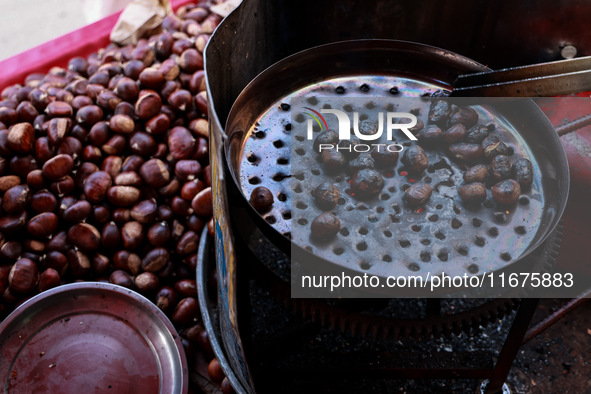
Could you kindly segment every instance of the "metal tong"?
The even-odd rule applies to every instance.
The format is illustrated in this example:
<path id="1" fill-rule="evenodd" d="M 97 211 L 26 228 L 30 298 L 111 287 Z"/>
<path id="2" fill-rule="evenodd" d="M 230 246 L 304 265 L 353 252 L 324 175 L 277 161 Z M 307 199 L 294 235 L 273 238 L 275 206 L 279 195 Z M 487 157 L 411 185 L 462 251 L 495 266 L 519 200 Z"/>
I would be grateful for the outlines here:
<path id="1" fill-rule="evenodd" d="M 591 90 L 591 56 L 509 68 L 494 71 L 460 75 L 454 83 L 454 88 L 451 97 L 547 97 Z"/>

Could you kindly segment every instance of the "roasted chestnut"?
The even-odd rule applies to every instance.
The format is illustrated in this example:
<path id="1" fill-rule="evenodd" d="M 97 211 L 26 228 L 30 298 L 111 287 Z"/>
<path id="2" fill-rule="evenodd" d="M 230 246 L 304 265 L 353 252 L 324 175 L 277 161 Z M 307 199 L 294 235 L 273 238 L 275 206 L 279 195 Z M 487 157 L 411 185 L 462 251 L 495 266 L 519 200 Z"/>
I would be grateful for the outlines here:
<path id="1" fill-rule="evenodd" d="M 427 156 L 422 148 L 418 145 L 412 145 L 405 149 L 402 158 L 402 162 L 409 171 L 418 174 L 422 172 L 427 168 L 429 164 Z"/>
<path id="2" fill-rule="evenodd" d="M 312 194 L 315 199 L 316 203 L 318 207 L 324 210 L 331 210 L 336 206 L 338 201 L 340 197 L 340 192 L 337 187 L 332 184 L 327 182 L 321 184 L 314 190 Z"/>
<path id="3" fill-rule="evenodd" d="M 409 187 L 405 192 L 405 200 L 412 206 L 420 206 L 425 204 L 430 198 L 432 194 L 432 187 L 428 183 L 418 182 Z"/>
<path id="4" fill-rule="evenodd" d="M 511 174 L 511 166 L 510 161 L 508 157 L 504 155 L 499 155 L 494 157 L 490 165 L 491 173 L 493 179 L 497 182 L 508 178 Z"/>
<path id="5" fill-rule="evenodd" d="M 462 200 L 466 203 L 472 204 L 481 203 L 486 200 L 486 189 L 484 184 L 479 182 L 474 182 L 463 185 L 459 189 L 459 194 Z"/>
<path id="6" fill-rule="evenodd" d="M 524 158 L 520 158 L 514 162 L 511 168 L 512 177 L 519 183 L 522 189 L 525 189 L 530 187 L 533 181 L 533 168 L 532 163 L 528 160 Z"/>
<path id="7" fill-rule="evenodd" d="M 362 169 L 355 174 L 350 183 L 351 191 L 353 195 L 359 198 L 365 198 L 377 195 L 381 191 L 384 186 L 384 180 L 380 174 L 374 170 L 370 169 Z"/>
<path id="8" fill-rule="evenodd" d="M 315 218 L 312 222 L 311 227 L 311 234 L 313 238 L 320 240 L 328 239 L 334 237 L 340 230 L 341 225 L 339 219 L 334 215 L 330 213 L 323 213 Z"/>
<path id="9" fill-rule="evenodd" d="M 492 187 L 492 193 L 494 198 L 498 203 L 508 205 L 514 204 L 520 196 L 521 192 L 520 184 L 516 181 L 512 179 L 507 179 L 498 183 Z"/>

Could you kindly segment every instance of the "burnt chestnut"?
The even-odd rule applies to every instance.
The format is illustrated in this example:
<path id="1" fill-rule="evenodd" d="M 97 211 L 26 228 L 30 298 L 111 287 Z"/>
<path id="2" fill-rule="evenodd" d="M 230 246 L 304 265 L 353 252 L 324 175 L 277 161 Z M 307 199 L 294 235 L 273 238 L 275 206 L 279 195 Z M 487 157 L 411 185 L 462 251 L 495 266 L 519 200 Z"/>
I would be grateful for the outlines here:
<path id="1" fill-rule="evenodd" d="M 318 207 L 324 210 L 331 210 L 336 206 L 338 201 L 340 197 L 340 192 L 336 186 L 328 182 L 324 182 L 314 189 L 312 194 Z"/>
<path id="2" fill-rule="evenodd" d="M 520 158 L 514 162 L 511 168 L 511 172 L 512 176 L 520 185 L 522 189 L 526 189 L 530 187 L 533 181 L 533 168 L 532 164 L 529 160 L 524 158 Z"/>
<path id="3" fill-rule="evenodd" d="M 494 157 L 490 165 L 491 174 L 493 179 L 497 182 L 508 178 L 511 174 L 511 165 L 510 161 L 508 157 L 504 155 L 499 155 Z"/>
<path id="4" fill-rule="evenodd" d="M 485 201 L 487 196 L 486 189 L 484 184 L 479 182 L 475 182 L 471 183 L 467 183 L 459 188 L 459 194 L 461 198 L 465 203 L 472 204 L 479 204 Z"/>
<path id="5" fill-rule="evenodd" d="M 424 151 L 420 146 L 415 144 L 405 149 L 401 161 L 409 171 L 418 174 L 422 172 L 428 167 L 429 163 L 427 156 Z"/>
<path id="6" fill-rule="evenodd" d="M 360 156 L 355 159 L 351 160 L 348 164 L 349 169 L 351 173 L 355 173 L 360 170 L 365 168 L 369 168 L 371 169 L 375 168 L 375 164 L 374 160 L 370 157 L 366 156 Z"/>
<path id="7" fill-rule="evenodd" d="M 470 128 L 474 126 L 478 123 L 478 115 L 476 111 L 472 108 L 467 106 L 459 106 L 453 111 L 448 121 L 448 126 L 452 126 L 456 124 L 460 124 L 464 125 L 466 129 Z"/>
<path id="8" fill-rule="evenodd" d="M 447 122 L 451 114 L 451 105 L 449 102 L 442 100 L 438 100 L 431 103 L 430 109 L 428 115 L 429 122 L 440 125 L 445 125 Z"/>
<path id="9" fill-rule="evenodd" d="M 323 144 L 328 144 L 332 145 L 337 143 L 339 141 L 338 134 L 338 133 L 332 130 L 326 130 L 318 135 L 315 139 L 313 143 L 313 148 L 315 152 L 320 152 L 320 145 Z"/>
<path id="10" fill-rule="evenodd" d="M 449 146 L 449 151 L 450 155 L 453 159 L 463 161 L 470 162 L 474 161 L 478 159 L 482 156 L 483 151 L 482 147 L 478 144 L 466 143 L 458 143 Z"/>
<path id="11" fill-rule="evenodd" d="M 405 192 L 405 199 L 409 205 L 414 206 L 420 206 L 425 204 L 430 198 L 432 194 L 432 187 L 428 183 L 418 182 L 409 187 Z"/>
<path id="12" fill-rule="evenodd" d="M 469 168 L 465 173 L 463 178 L 466 183 L 475 183 L 473 182 L 483 183 L 487 180 L 489 173 L 488 166 L 481 164 L 479 164 Z"/>
<path id="13" fill-rule="evenodd" d="M 356 147 L 362 143 L 360 139 L 352 135 L 351 138 L 340 141 L 337 146 L 337 150 L 342 153 L 346 160 L 352 160 L 359 156 L 360 152 L 358 152 L 359 148 Z M 372 155 L 373 157 L 373 152 Z"/>
<path id="14" fill-rule="evenodd" d="M 352 194 L 353 195 L 359 198 L 364 198 L 374 196 L 380 192 L 384 186 L 384 181 L 381 175 L 373 169 L 362 169 L 355 174 L 350 183 Z"/>
<path id="15" fill-rule="evenodd" d="M 490 136 L 483 140 L 482 145 L 484 149 L 484 155 L 486 159 L 491 160 L 495 157 L 499 155 L 504 155 L 509 152 L 509 148 L 504 143 L 494 136 Z"/>
<path id="16" fill-rule="evenodd" d="M 450 144 L 461 141 L 465 137 L 466 133 L 466 127 L 461 123 L 456 123 L 447 129 L 441 134 L 441 138 L 446 142 Z"/>
<path id="17" fill-rule="evenodd" d="M 347 163 L 342 153 L 332 149 L 328 150 L 323 150 L 321 155 L 322 161 L 324 165 L 325 171 L 329 173 L 335 173 L 339 171 L 344 169 Z"/>
<path id="18" fill-rule="evenodd" d="M 482 125 L 477 125 L 467 130 L 465 137 L 465 141 L 469 143 L 473 143 L 480 144 L 484 139 L 488 137 L 489 131 L 487 127 Z"/>
<path id="19" fill-rule="evenodd" d="M 268 211 L 274 203 L 274 199 L 273 195 L 269 189 L 263 186 L 259 186 L 252 191 L 249 200 L 254 209 L 261 213 Z"/>
<path id="20" fill-rule="evenodd" d="M 395 165 L 398 160 L 399 156 L 399 151 L 390 151 L 386 145 L 386 147 L 380 146 L 376 146 L 371 152 L 371 156 L 377 166 L 382 167 L 391 167 Z"/>
<path id="21" fill-rule="evenodd" d="M 421 143 L 429 144 L 433 144 L 438 142 L 441 140 L 443 132 L 441 128 L 433 124 L 426 127 L 418 133 L 417 132 L 416 136 Z"/>
<path id="22" fill-rule="evenodd" d="M 507 179 L 498 183 L 492 187 L 492 193 L 494 198 L 498 203 L 507 205 L 511 205 L 515 203 L 520 196 L 521 192 L 520 184 L 516 181 L 512 179 Z"/>
<path id="23" fill-rule="evenodd" d="M 311 234 L 313 238 L 320 240 L 325 240 L 334 237 L 340 230 L 341 224 L 338 218 L 334 215 L 330 213 L 323 213 L 315 218 L 312 222 L 311 227 Z"/>

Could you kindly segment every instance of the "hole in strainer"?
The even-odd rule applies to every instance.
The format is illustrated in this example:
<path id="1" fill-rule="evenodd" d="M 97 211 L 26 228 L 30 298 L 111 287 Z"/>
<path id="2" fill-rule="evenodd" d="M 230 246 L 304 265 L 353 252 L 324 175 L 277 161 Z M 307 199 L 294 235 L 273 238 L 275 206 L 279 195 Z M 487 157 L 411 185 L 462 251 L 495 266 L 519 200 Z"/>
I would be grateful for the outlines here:
<path id="1" fill-rule="evenodd" d="M 344 253 L 344 249 L 341 247 L 337 247 L 333 249 L 333 253 L 338 256 L 339 255 L 343 254 Z"/>
<path id="2" fill-rule="evenodd" d="M 350 234 L 348 229 L 345 227 L 340 230 L 340 233 L 341 235 L 346 237 L 347 236 Z"/>
<path id="3" fill-rule="evenodd" d="M 494 208 L 496 204 L 491 200 L 486 200 L 483 204 L 484 207 L 489 208 Z"/>
<path id="4" fill-rule="evenodd" d="M 406 248 L 410 246 L 411 244 L 412 243 L 408 240 L 402 239 L 404 240 L 399 240 L 399 243 L 402 248 Z"/>
<path id="5" fill-rule="evenodd" d="M 366 243 L 362 241 L 356 245 L 357 250 L 362 251 L 368 250 L 367 249 L 368 247 Z"/>
<path id="6" fill-rule="evenodd" d="M 420 255 L 421 261 L 425 262 L 429 262 L 431 259 L 431 253 L 426 251 L 424 251 L 420 253 Z"/>
<path id="7" fill-rule="evenodd" d="M 301 219 L 298 219 L 297 223 L 300 225 L 304 226 L 308 224 L 308 220 L 304 218 L 299 218 Z"/>
<path id="8" fill-rule="evenodd" d="M 295 174 L 294 176 L 296 179 L 301 181 L 304 180 L 305 176 L 304 173 L 297 173 L 299 174 Z"/>
<path id="9" fill-rule="evenodd" d="M 420 266 L 416 263 L 411 263 L 408 265 L 408 269 L 411 271 L 416 272 L 420 270 Z"/>
<path id="10" fill-rule="evenodd" d="M 359 265 L 362 270 L 369 270 L 371 268 L 371 264 L 370 263 L 366 261 L 361 261 Z"/>
<path id="11" fill-rule="evenodd" d="M 387 230 L 386 230 L 383 232 L 384 236 L 385 236 L 389 238 L 393 236 L 391 235 L 393 235 L 391 231 Z"/>
<path id="12" fill-rule="evenodd" d="M 529 203 L 529 198 L 526 196 L 521 196 L 520 198 L 519 196 L 518 203 L 521 205 L 528 205 Z"/>
<path id="13" fill-rule="evenodd" d="M 302 193 L 303 190 L 301 184 L 297 184 L 293 189 L 294 192 L 297 193 Z"/>
<path id="14" fill-rule="evenodd" d="M 259 139 L 262 139 L 266 137 L 266 133 L 263 131 L 256 131 L 258 132 L 254 133 L 255 137 Z"/>
<path id="15" fill-rule="evenodd" d="M 498 236 L 499 232 L 497 228 L 496 227 L 492 227 L 488 229 L 488 233 L 491 237 L 495 237 Z"/>
<path id="16" fill-rule="evenodd" d="M 384 208 L 380 206 L 376 208 L 376 212 L 378 213 L 382 213 L 384 210 Z"/>
<path id="17" fill-rule="evenodd" d="M 276 220 L 275 216 L 271 215 L 267 216 L 266 215 L 265 220 L 270 224 L 275 224 L 277 220 Z"/>
<path id="18" fill-rule="evenodd" d="M 467 256 L 468 254 L 469 249 L 468 248 L 466 245 L 459 245 L 457 248 L 458 253 L 463 256 Z"/>
<path id="19" fill-rule="evenodd" d="M 453 218 L 451 222 L 451 227 L 455 229 L 459 229 L 462 225 L 462 223 L 459 219 L 455 218 Z"/>
<path id="20" fill-rule="evenodd" d="M 285 179 L 290 177 L 290 175 L 282 174 L 283 173 L 278 173 L 274 175 L 273 174 L 272 178 L 274 181 L 279 182 L 283 181 Z"/>
<path id="21" fill-rule="evenodd" d="M 416 225 L 412 225 L 411 228 L 414 232 L 420 232 L 422 228 L 422 226 L 415 224 Z"/>
<path id="22" fill-rule="evenodd" d="M 251 153 L 247 155 L 247 161 L 251 163 L 253 163 L 257 162 L 258 158 L 255 154 Z"/>
<path id="23" fill-rule="evenodd" d="M 314 175 L 320 175 L 321 171 L 318 169 L 312 169 L 311 172 Z"/>
<path id="24" fill-rule="evenodd" d="M 363 235 L 367 235 L 369 231 L 368 230 L 366 227 L 360 227 L 358 230 L 359 234 Z"/>
<path id="25" fill-rule="evenodd" d="M 384 255 L 382 258 L 383 261 L 386 262 L 392 262 L 392 257 L 389 255 Z"/>
<path id="26" fill-rule="evenodd" d="M 380 199 L 384 201 L 389 199 L 391 197 L 387 194 L 384 193 L 380 195 Z"/>
<path id="27" fill-rule="evenodd" d="M 273 145 L 277 148 L 281 148 L 285 146 L 285 143 L 284 142 L 280 140 L 277 140 L 273 142 Z"/>
<path id="28" fill-rule="evenodd" d="M 298 148 L 296 149 L 295 150 L 296 154 L 301 155 L 299 156 L 304 156 L 306 153 L 304 149 L 302 148 Z"/>
<path id="29" fill-rule="evenodd" d="M 282 211 L 282 216 L 284 220 L 290 220 L 291 218 L 291 211 L 284 211 L 283 213 Z"/>
<path id="30" fill-rule="evenodd" d="M 287 199 L 287 195 L 283 193 L 279 193 L 277 197 L 278 200 L 282 202 L 285 202 Z"/>
<path id="31" fill-rule="evenodd" d="M 281 158 L 277 159 L 277 164 L 280 165 L 285 165 L 289 164 L 289 160 L 285 158 Z"/>
<path id="32" fill-rule="evenodd" d="M 448 261 L 449 253 L 450 252 L 446 249 L 441 249 L 437 254 L 437 256 L 439 260 L 444 262 Z"/>
<path id="33" fill-rule="evenodd" d="M 347 201 L 343 198 L 339 198 L 339 200 L 337 202 L 338 205 L 344 205 L 346 202 Z"/>
<path id="34" fill-rule="evenodd" d="M 435 214 L 428 217 L 429 222 L 430 221 L 433 222 L 437 222 L 439 218 L 437 214 Z"/>
<path id="35" fill-rule="evenodd" d="M 308 208 L 308 205 L 302 201 L 298 201 L 297 203 L 296 201 L 296 206 L 298 209 L 302 209 L 303 210 Z"/>
<path id="36" fill-rule="evenodd" d="M 473 226 L 477 228 L 481 226 L 483 222 L 483 221 L 477 218 L 473 218 L 472 223 Z"/>
<path id="37" fill-rule="evenodd" d="M 426 246 L 427 246 L 431 244 L 431 240 L 427 239 L 423 239 L 419 242 L 422 244 Z"/>
<path id="38" fill-rule="evenodd" d="M 500 255 L 501 259 L 507 262 L 511 260 L 511 255 L 509 253 L 505 252 Z"/>
<path id="39" fill-rule="evenodd" d="M 437 204 L 436 203 L 435 208 L 439 210 L 443 208 L 443 205 L 441 204 Z"/>
<path id="40" fill-rule="evenodd" d="M 259 184 L 261 183 L 261 179 L 255 176 L 255 177 L 248 178 L 250 179 L 248 180 L 250 184 L 255 185 Z"/>
<path id="41" fill-rule="evenodd" d="M 485 238 L 479 236 L 475 236 L 474 241 L 475 244 L 480 247 L 483 247 L 485 244 L 486 243 Z"/>
<path id="42" fill-rule="evenodd" d="M 435 237 L 439 239 L 440 240 L 444 240 L 446 237 L 444 233 L 440 231 L 438 231 L 435 233 Z"/>
<path id="43" fill-rule="evenodd" d="M 471 264 L 467 266 L 467 271 L 472 274 L 474 274 L 478 273 L 479 269 L 478 265 L 474 264 Z"/>
<path id="44" fill-rule="evenodd" d="M 514 229 L 516 233 L 520 235 L 524 235 L 526 232 L 526 228 L 523 226 L 518 226 Z"/>

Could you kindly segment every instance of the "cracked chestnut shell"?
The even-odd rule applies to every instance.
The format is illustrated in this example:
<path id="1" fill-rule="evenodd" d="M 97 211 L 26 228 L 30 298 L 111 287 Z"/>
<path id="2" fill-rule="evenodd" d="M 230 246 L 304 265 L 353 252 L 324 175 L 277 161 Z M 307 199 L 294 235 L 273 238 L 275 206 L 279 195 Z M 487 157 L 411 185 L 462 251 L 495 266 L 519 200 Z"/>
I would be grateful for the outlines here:
<path id="1" fill-rule="evenodd" d="M 340 192 L 336 186 L 328 182 L 324 182 L 314 189 L 312 194 L 315 199 L 316 203 L 318 207 L 324 210 L 331 210 L 336 206 L 338 201 L 340 197 Z"/>
<path id="2" fill-rule="evenodd" d="M 468 128 L 472 127 L 478 123 L 478 115 L 476 111 L 470 107 L 466 106 L 459 106 L 453 111 L 448 121 L 448 126 L 452 126 L 456 124 L 461 124 Z"/>
<path id="3" fill-rule="evenodd" d="M 481 164 L 479 164 L 469 168 L 465 173 L 463 178 L 466 183 L 471 183 L 476 182 L 483 183 L 487 180 L 489 173 L 488 166 Z"/>
<path id="4" fill-rule="evenodd" d="M 422 148 L 418 145 L 412 145 L 404 150 L 402 162 L 406 167 L 409 171 L 416 173 L 421 173 L 427 168 L 429 164 L 427 156 Z"/>
<path id="5" fill-rule="evenodd" d="M 362 198 L 374 196 L 380 192 L 384 186 L 384 181 L 382 177 L 379 173 L 374 170 L 370 169 L 362 169 L 355 174 L 350 183 L 351 191 L 357 196 Z"/>
<path id="6" fill-rule="evenodd" d="M 313 148 L 315 152 L 319 152 L 320 144 L 335 144 L 339 141 L 338 137 L 338 133 L 332 130 L 326 130 L 318 135 L 315 139 L 313 143 Z"/>
<path id="7" fill-rule="evenodd" d="M 511 165 L 510 161 L 508 157 L 504 155 L 495 156 L 491 163 L 490 167 L 492 176 L 495 181 L 500 181 L 508 178 L 511 174 Z"/>
<path id="8" fill-rule="evenodd" d="M 511 173 L 513 178 L 519 183 L 522 188 L 526 188 L 530 187 L 533 181 L 533 168 L 532 164 L 529 160 L 524 158 L 520 158 L 514 162 L 511 168 Z"/>

